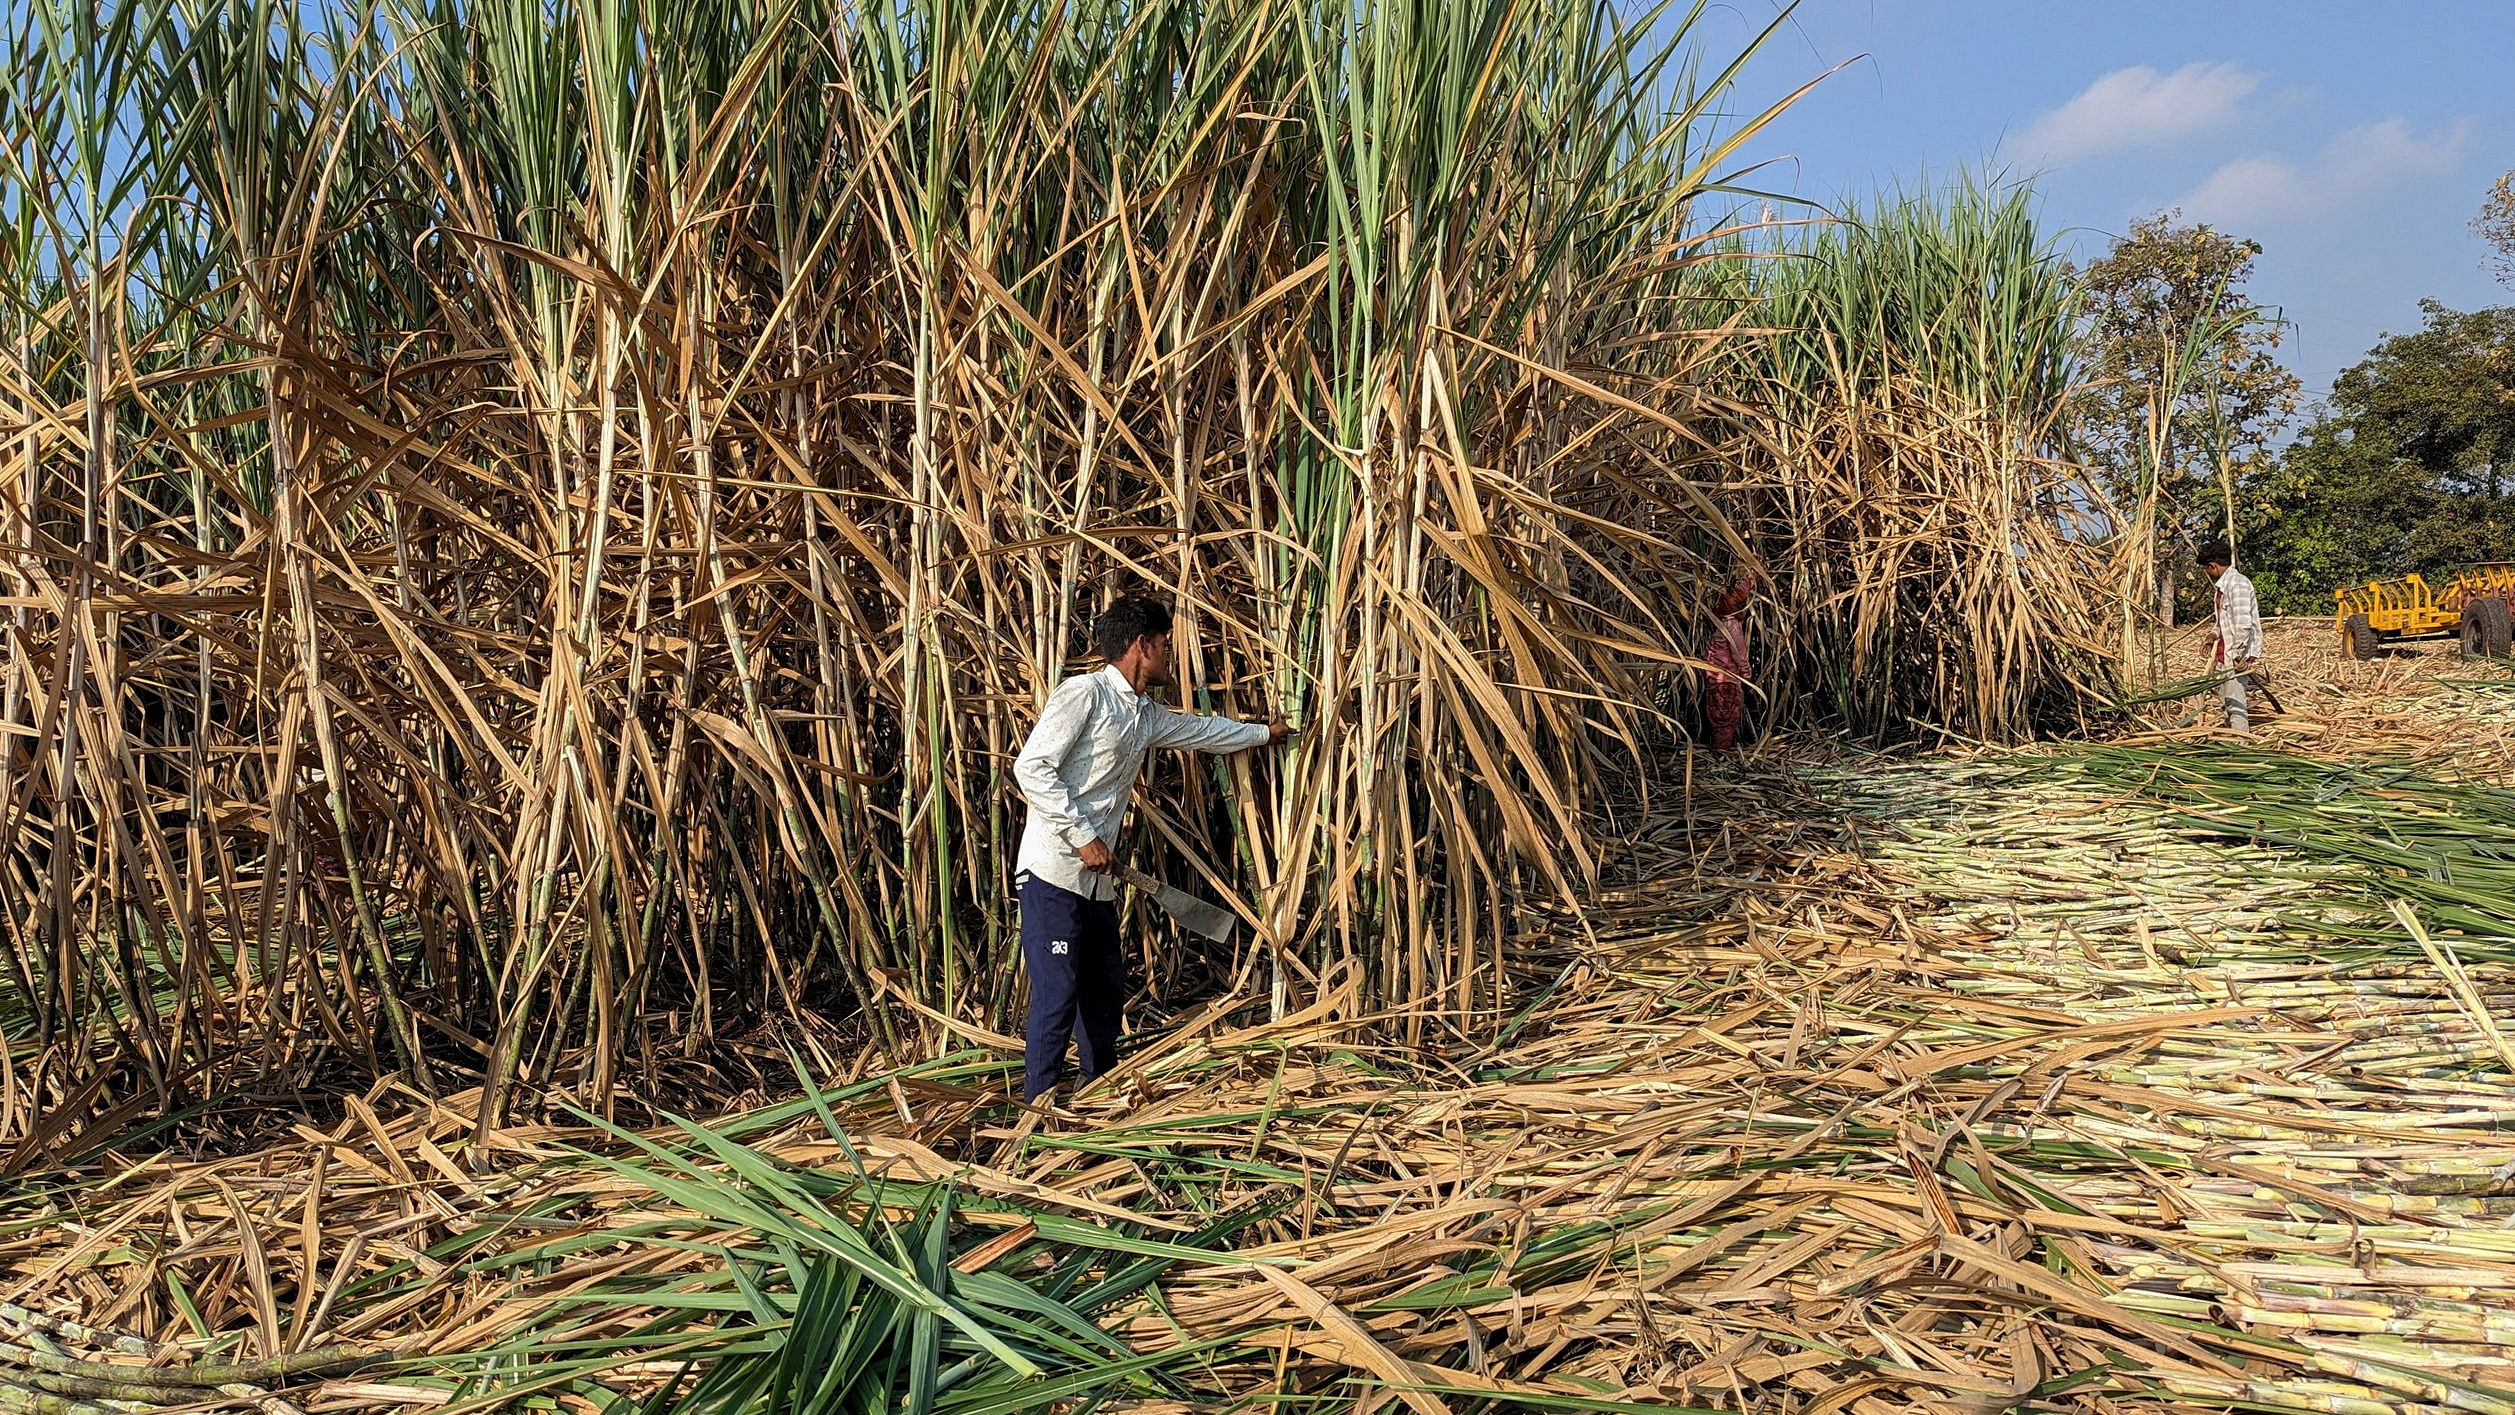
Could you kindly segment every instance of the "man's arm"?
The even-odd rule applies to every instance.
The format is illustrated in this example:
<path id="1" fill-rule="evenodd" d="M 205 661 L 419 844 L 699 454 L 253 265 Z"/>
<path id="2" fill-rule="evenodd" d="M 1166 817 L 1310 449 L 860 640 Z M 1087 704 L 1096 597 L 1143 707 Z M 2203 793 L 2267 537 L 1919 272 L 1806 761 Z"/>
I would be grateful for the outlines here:
<path id="1" fill-rule="evenodd" d="M 1078 678 L 1054 691 L 1016 758 L 1012 774 L 1028 806 L 1064 842 L 1079 853 L 1098 838 L 1083 816 L 1060 771 L 1066 757 L 1088 727 L 1091 701 Z"/>
<path id="2" fill-rule="evenodd" d="M 1241 721 L 1217 716 L 1182 713 L 1163 707 L 1155 707 L 1149 745 L 1155 748 L 1175 748 L 1219 754 L 1228 754 L 1270 744 L 1284 735 L 1277 724 Z"/>

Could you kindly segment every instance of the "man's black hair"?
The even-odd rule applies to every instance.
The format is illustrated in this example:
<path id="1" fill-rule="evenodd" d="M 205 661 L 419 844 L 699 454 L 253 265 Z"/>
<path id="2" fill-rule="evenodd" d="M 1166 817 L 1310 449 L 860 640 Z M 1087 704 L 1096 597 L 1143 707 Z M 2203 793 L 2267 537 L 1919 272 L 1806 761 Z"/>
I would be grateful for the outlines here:
<path id="1" fill-rule="evenodd" d="M 2232 549 L 2222 541 L 2213 541 L 2201 544 L 2197 552 L 2197 563 L 2205 566 L 2210 564 L 2233 565 Z"/>
<path id="2" fill-rule="evenodd" d="M 1173 625 L 1173 613 L 1167 605 L 1145 597 L 1130 595 L 1120 598 L 1098 618 L 1093 628 L 1092 641 L 1095 652 L 1110 663 L 1120 659 L 1138 639 L 1169 633 Z"/>

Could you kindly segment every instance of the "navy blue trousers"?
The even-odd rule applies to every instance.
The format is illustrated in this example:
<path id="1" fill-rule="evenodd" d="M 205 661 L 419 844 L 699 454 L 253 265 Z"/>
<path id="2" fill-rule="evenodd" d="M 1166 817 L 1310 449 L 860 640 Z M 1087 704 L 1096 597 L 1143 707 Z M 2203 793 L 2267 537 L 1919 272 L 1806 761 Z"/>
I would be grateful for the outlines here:
<path id="1" fill-rule="evenodd" d="M 1026 1030 L 1024 1100 L 1034 1100 L 1057 1085 L 1070 1037 L 1079 1045 L 1079 1087 L 1114 1066 L 1125 992 L 1124 960 L 1119 948 L 1116 901 L 1089 899 L 1026 874 L 1020 881 L 1019 916 L 1022 955 L 1030 979 L 1030 999 Z"/>

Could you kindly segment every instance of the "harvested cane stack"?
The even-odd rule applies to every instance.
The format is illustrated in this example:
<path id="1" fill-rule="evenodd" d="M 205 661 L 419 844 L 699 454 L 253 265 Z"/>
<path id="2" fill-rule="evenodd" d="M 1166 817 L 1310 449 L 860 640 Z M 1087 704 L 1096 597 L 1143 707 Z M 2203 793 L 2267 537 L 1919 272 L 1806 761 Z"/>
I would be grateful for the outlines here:
<path id="1" fill-rule="evenodd" d="M 348 1348 L 321 1348 L 244 1361 L 194 1361 L 188 1352 L 128 1334 L 96 1330 L 72 1320 L 32 1311 L 13 1303 L 0 1303 L 0 1327 L 11 1339 L 0 1342 L 0 1409 L 39 1415 L 138 1415 L 162 1409 L 195 1409 L 214 1404 L 241 1404 L 271 1415 L 304 1415 L 296 1406 L 270 1393 L 268 1387 L 339 1376 L 375 1362 L 375 1355 Z"/>

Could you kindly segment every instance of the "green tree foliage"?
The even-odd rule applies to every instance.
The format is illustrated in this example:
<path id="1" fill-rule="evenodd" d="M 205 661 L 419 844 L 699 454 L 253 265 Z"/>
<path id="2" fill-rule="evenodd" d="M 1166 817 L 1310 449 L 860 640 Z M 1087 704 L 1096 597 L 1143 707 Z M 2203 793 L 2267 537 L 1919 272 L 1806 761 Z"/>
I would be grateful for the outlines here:
<path id="1" fill-rule="evenodd" d="M 2202 225 L 2179 225 L 2180 212 L 2167 211 L 2142 220 L 2081 274 L 2088 383 L 2077 399 L 2072 435 L 2130 524 L 2129 509 L 2154 499 L 2158 604 L 2162 615 L 2175 575 L 2194 541 L 2225 528 L 2226 487 L 2269 463 L 2271 445 L 2292 420 L 2300 385 L 2276 356 L 2282 332 L 2244 293 L 2261 245 Z"/>
<path id="2" fill-rule="evenodd" d="M 2329 405 L 2282 458 L 2247 478 L 2243 497 L 2245 557 L 2268 609 L 2290 613 L 2324 613 L 2332 589 L 2343 584 L 2515 556 L 2515 306 L 2459 312 L 2426 300 L 2423 329 L 2387 337 L 2336 381 Z"/>

